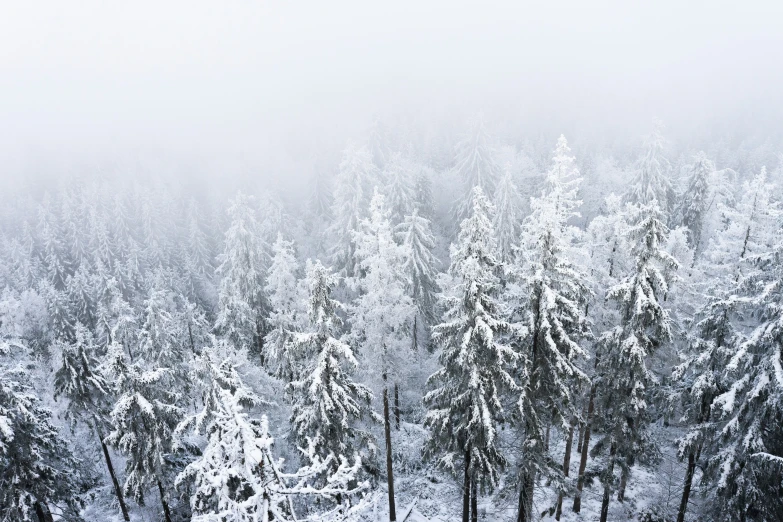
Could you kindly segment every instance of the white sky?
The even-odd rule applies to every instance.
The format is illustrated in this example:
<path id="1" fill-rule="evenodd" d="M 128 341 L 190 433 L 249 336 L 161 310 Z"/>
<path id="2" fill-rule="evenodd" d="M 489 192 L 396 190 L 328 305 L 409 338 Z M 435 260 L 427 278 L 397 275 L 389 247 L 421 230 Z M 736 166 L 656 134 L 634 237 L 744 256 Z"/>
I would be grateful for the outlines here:
<path id="1" fill-rule="evenodd" d="M 126 1 L 104 0 L 6 0 L 0 12 L 0 139 L 5 150 L 44 150 L 55 154 L 103 148 L 121 150 L 152 145 L 166 149 L 213 151 L 216 157 L 229 148 L 275 147 L 276 139 L 343 140 L 377 114 L 463 111 L 467 115 L 481 109 L 527 129 L 590 125 L 619 132 L 627 125 L 648 128 L 651 116 L 660 116 L 672 129 L 734 119 L 746 126 L 778 126 L 783 109 L 783 1 L 736 1 L 454 1 L 140 0 Z"/>

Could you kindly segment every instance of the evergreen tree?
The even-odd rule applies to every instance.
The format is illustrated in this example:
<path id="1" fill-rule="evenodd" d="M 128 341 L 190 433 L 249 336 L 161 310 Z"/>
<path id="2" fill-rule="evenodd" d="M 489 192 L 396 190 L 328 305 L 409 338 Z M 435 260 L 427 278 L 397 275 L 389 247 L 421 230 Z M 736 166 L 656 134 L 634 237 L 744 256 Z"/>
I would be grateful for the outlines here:
<path id="1" fill-rule="evenodd" d="M 313 454 L 324 460 L 331 457 L 337 464 L 342 458 L 353 459 L 367 451 L 370 436 L 358 428 L 357 423 L 365 414 L 372 397 L 370 389 L 350 379 L 350 371 L 358 366 L 350 346 L 336 337 L 341 327 L 341 322 L 336 313 L 341 305 L 330 297 L 335 284 L 333 276 L 320 262 L 307 262 L 307 285 L 309 289 L 309 325 L 301 332 L 294 334 L 287 350 L 304 364 L 300 378 L 290 383 L 287 388 L 293 404 L 292 422 L 294 440 L 303 451 L 310 447 Z"/>
<path id="2" fill-rule="evenodd" d="M 494 152 L 491 145 L 491 139 L 486 131 L 482 116 L 472 123 L 469 131 L 457 144 L 455 148 L 455 163 L 452 170 L 457 182 L 464 187 L 464 195 L 455 208 L 455 214 L 458 220 L 468 217 L 473 209 L 473 203 L 472 199 L 474 187 L 480 187 L 484 195 L 491 199 L 494 195 L 499 169 L 494 159 Z"/>
<path id="3" fill-rule="evenodd" d="M 217 332 L 225 336 L 236 346 L 244 347 L 264 360 L 263 337 L 266 332 L 266 305 L 263 293 L 264 282 L 263 255 L 264 249 L 259 236 L 259 226 L 251 205 L 252 198 L 239 193 L 228 208 L 231 224 L 225 235 L 224 253 L 219 257 L 220 264 L 216 272 L 220 278 L 218 312 L 215 328 Z"/>
<path id="4" fill-rule="evenodd" d="M 396 234 L 403 247 L 403 254 L 405 258 L 403 262 L 403 270 L 407 275 L 407 293 L 413 298 L 418 310 L 418 318 L 423 319 L 425 325 L 431 324 L 435 316 L 436 295 L 439 290 L 436 279 L 437 274 L 436 267 L 438 261 L 432 252 L 435 247 L 435 239 L 431 231 L 430 222 L 427 218 L 420 215 L 418 209 L 414 209 L 413 213 L 405 218 L 403 222 L 396 227 Z M 417 333 L 414 325 L 414 335 Z"/>
<path id="5" fill-rule="evenodd" d="M 619 325 L 603 334 L 597 346 L 596 363 L 599 415 L 603 422 L 604 435 L 593 451 L 608 448 L 609 458 L 603 475 L 604 491 L 600 521 L 606 522 L 615 464 L 621 467 L 621 480 L 618 492 L 618 500 L 623 501 L 625 488 L 631 467 L 638 457 L 649 457 L 655 454 L 655 449 L 647 431 L 651 415 L 648 404 L 656 379 L 649 369 L 649 359 L 657 348 L 671 340 L 673 323 L 668 312 L 661 306 L 669 287 L 665 273 L 677 269 L 677 261 L 662 249 L 669 231 L 662 221 L 662 214 L 656 203 L 634 208 L 633 224 L 628 232 L 636 265 L 632 273 L 607 291 L 607 299 L 617 302 L 619 309 Z"/>
<path id="6" fill-rule="evenodd" d="M 353 233 L 364 215 L 369 196 L 369 191 L 377 174 L 377 168 L 374 164 L 370 153 L 365 147 L 358 147 L 350 142 L 344 151 L 335 186 L 333 209 L 334 220 L 330 228 L 330 232 L 334 240 L 330 253 L 332 261 L 341 275 L 353 277 L 356 261 L 355 254 L 355 246 L 353 242 Z"/>
<path id="7" fill-rule="evenodd" d="M 674 204 L 674 196 L 669 173 L 670 165 L 663 154 L 665 141 L 661 134 L 663 125 L 657 121 L 652 134 L 647 137 L 643 154 L 637 164 L 635 176 L 626 195 L 626 201 L 642 205 L 648 205 L 656 201 L 666 216 Z"/>
<path id="8" fill-rule="evenodd" d="M 393 155 L 383 171 L 385 184 L 384 192 L 390 212 L 389 218 L 393 226 L 397 225 L 402 222 L 405 216 L 411 214 L 415 204 L 415 186 L 413 176 L 414 167 L 411 161 L 398 152 Z"/>
<path id="9" fill-rule="evenodd" d="M 691 170 L 687 188 L 681 199 L 680 208 L 680 224 L 689 230 L 689 244 L 696 253 L 701 249 L 702 232 L 707 211 L 710 204 L 710 177 L 716 169 L 711 161 L 707 159 L 706 154 L 702 152 L 695 157 Z"/>
<path id="10" fill-rule="evenodd" d="M 511 165 L 507 163 L 504 167 L 504 170 L 495 194 L 495 214 L 493 222 L 497 237 L 500 259 L 504 262 L 511 261 L 513 248 L 518 239 L 521 221 L 520 214 L 520 196 L 514 183 L 511 172 Z"/>
<path id="11" fill-rule="evenodd" d="M 523 426 L 523 443 L 520 494 L 517 518 L 519 522 L 532 520 L 533 493 L 537 475 L 559 479 L 560 475 L 549 460 L 545 432 L 550 425 L 568 426 L 571 439 L 574 421 L 579 414 L 573 391 L 588 378 L 576 365 L 576 359 L 586 353 L 578 342 L 589 334 L 584 306 L 591 294 L 584 269 L 574 260 L 574 243 L 580 232 L 568 224 L 568 220 L 577 215 L 576 210 L 581 202 L 575 198 L 580 180 L 565 139 L 561 135 L 554 157 L 554 164 L 547 176 L 545 194 L 531 201 L 532 213 L 524 222 L 522 237 L 511 273 L 516 284 L 510 286 L 510 297 L 525 336 L 514 341 L 525 364 L 519 405 Z M 557 515 L 559 519 L 563 494 L 558 498 Z M 567 464 L 563 471 L 567 475 Z"/>
<path id="12" fill-rule="evenodd" d="M 516 386 L 508 368 L 519 358 L 512 348 L 502 342 L 502 335 L 511 329 L 504 318 L 504 310 L 498 299 L 500 282 L 496 274 L 498 268 L 497 251 L 491 220 L 492 209 L 480 186 L 473 190 L 473 213 L 462 222 L 457 240 L 451 247 L 451 264 L 448 272 L 453 281 L 449 292 L 443 297 L 444 321 L 433 327 L 433 341 L 443 348 L 439 359 L 442 367 L 428 379 L 433 388 L 423 399 L 430 408 L 424 424 L 432 430 L 427 445 L 427 455 L 437 456 L 440 465 L 455 473 L 461 461 L 464 470 L 463 522 L 467 522 L 472 497 L 475 506 L 477 486 L 488 488 L 495 487 L 508 460 L 499 446 L 498 425 L 506 419 L 500 395 L 504 390 L 515 390 Z"/>
<path id="13" fill-rule="evenodd" d="M 4 343 L 0 348 L 0 519 L 4 521 L 36 522 L 53 520 L 50 505 L 59 505 L 67 515 L 77 519 L 80 487 L 78 472 L 78 461 L 70 449 L 70 444 L 59 432 L 53 423 L 52 412 L 44 407 L 31 385 L 29 372 L 24 365 L 14 361 L 9 344 Z"/>

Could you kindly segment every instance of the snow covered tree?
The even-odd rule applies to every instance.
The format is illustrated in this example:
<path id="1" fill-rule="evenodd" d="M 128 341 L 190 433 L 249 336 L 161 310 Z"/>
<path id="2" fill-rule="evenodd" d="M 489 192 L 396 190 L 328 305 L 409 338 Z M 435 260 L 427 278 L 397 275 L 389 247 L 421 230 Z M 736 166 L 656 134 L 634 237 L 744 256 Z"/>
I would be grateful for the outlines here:
<path id="1" fill-rule="evenodd" d="M 706 213 L 710 204 L 710 178 L 715 170 L 713 163 L 709 160 L 704 152 L 700 152 L 695 158 L 690 170 L 690 174 L 687 188 L 681 199 L 679 211 L 680 224 L 689 230 L 689 244 L 694 251 L 698 252 L 701 246 L 702 232 Z"/>
<path id="2" fill-rule="evenodd" d="M 232 222 L 225 236 L 224 250 L 219 259 L 220 264 L 215 273 L 220 277 L 218 311 L 215 327 L 217 332 L 231 340 L 234 345 L 243 347 L 264 360 L 263 338 L 266 332 L 266 305 L 263 293 L 264 283 L 264 247 L 260 240 L 258 223 L 251 205 L 252 198 L 239 193 L 232 202 L 227 212 Z"/>
<path id="3" fill-rule="evenodd" d="M 456 203 L 455 214 L 458 220 L 469 217 L 473 209 L 473 187 L 480 187 L 486 197 L 493 199 L 498 176 L 499 169 L 494 159 L 494 152 L 491 144 L 491 140 L 484 126 L 483 118 L 480 117 L 473 121 L 468 132 L 457 144 L 455 148 L 455 163 L 451 171 L 457 182 L 463 186 L 463 197 Z"/>
<path id="4" fill-rule="evenodd" d="M 186 348 L 186 338 L 179 334 L 174 315 L 174 304 L 167 291 L 161 290 L 165 285 L 157 281 L 150 290 L 147 298 L 143 302 L 140 316 L 139 343 L 138 356 L 147 363 L 156 367 L 166 368 L 181 385 L 186 379 L 186 365 L 188 360 Z"/>
<path id="5" fill-rule="evenodd" d="M 424 399 L 429 408 L 425 423 L 432 431 L 427 444 L 427 455 L 437 457 L 438 464 L 456 474 L 460 461 L 464 470 L 463 509 L 463 522 L 467 522 L 472 500 L 475 506 L 477 485 L 484 489 L 496 486 L 507 459 L 499 445 L 498 426 L 506 417 L 501 400 L 503 390 L 517 390 L 509 369 L 519 358 L 513 349 L 502 341 L 502 335 L 510 331 L 510 326 L 504 319 L 505 311 L 499 300 L 500 282 L 496 274 L 498 265 L 497 250 L 491 219 L 491 205 L 479 186 L 472 192 L 473 213 L 462 222 L 457 240 L 451 247 L 451 263 L 448 273 L 453 281 L 443 298 L 444 321 L 433 327 L 433 341 L 442 348 L 439 359 L 442 367 L 428 379 L 433 388 Z"/>
<path id="6" fill-rule="evenodd" d="M 80 422 L 92 429 L 99 442 L 104 458 L 124 520 L 129 521 L 129 515 L 107 446 L 104 441 L 104 434 L 108 425 L 108 416 L 112 387 L 100 371 L 96 351 L 91 334 L 83 325 L 76 325 L 73 343 L 60 342 L 62 364 L 55 374 L 54 388 L 56 397 L 62 396 L 68 399 L 66 414 L 72 423 Z"/>
<path id="7" fill-rule="evenodd" d="M 66 291 L 73 310 L 73 316 L 76 320 L 89 328 L 94 328 L 96 319 L 96 303 L 92 278 L 86 264 L 82 264 L 77 271 L 68 280 Z"/>
<path id="8" fill-rule="evenodd" d="M 511 173 L 511 165 L 507 163 L 504 167 L 503 174 L 500 179 L 494 198 L 495 212 L 493 224 L 497 237 L 500 258 L 502 262 L 509 262 L 512 258 L 513 248 L 517 241 L 521 223 L 520 209 L 521 205 L 521 199 Z"/>
<path id="9" fill-rule="evenodd" d="M 62 240 L 63 235 L 57 218 L 51 210 L 47 197 L 40 208 L 38 231 L 41 237 L 42 245 L 43 266 L 45 266 L 49 280 L 59 292 L 66 288 L 66 281 L 71 273 L 71 264 L 67 253 L 67 249 Z"/>
<path id="10" fill-rule="evenodd" d="M 377 168 L 373 163 L 372 156 L 367 148 L 350 143 L 344 151 L 335 185 L 333 209 L 334 220 L 330 228 L 330 232 L 334 240 L 330 253 L 332 262 L 341 275 L 353 277 L 355 268 L 355 246 L 353 242 L 353 234 L 364 215 L 371 188 L 377 173 Z"/>
<path id="11" fill-rule="evenodd" d="M 575 215 L 580 202 L 577 197 L 579 178 L 565 139 L 561 135 L 554 157 L 554 165 L 547 175 L 546 188 L 542 196 L 531 201 L 532 213 L 524 222 L 521 241 L 516 251 L 516 260 L 510 270 L 514 284 L 510 285 L 509 296 L 517 318 L 524 327 L 520 329 L 525 335 L 514 342 L 525 364 L 519 406 L 523 429 L 523 444 L 520 494 L 517 518 L 519 522 L 532 520 L 533 491 L 537 476 L 559 477 L 548 457 L 545 431 L 550 424 L 567 428 L 572 442 L 574 421 L 579 414 L 573 391 L 588 378 L 576 365 L 576 359 L 586 354 L 578 342 L 589 333 L 584 307 L 591 294 L 584 269 L 574 259 L 574 241 L 580 233 L 567 222 Z M 562 493 L 558 501 L 558 519 L 562 501 Z"/>
<path id="12" fill-rule="evenodd" d="M 393 226 L 402 222 L 405 216 L 411 214 L 416 203 L 415 184 L 413 177 L 415 168 L 411 161 L 398 152 L 394 154 L 384 168 L 383 174 L 385 179 L 383 192 L 386 198 L 390 214 L 389 218 Z"/>
<path id="13" fill-rule="evenodd" d="M 402 268 L 406 275 L 406 286 L 408 295 L 412 297 L 419 313 L 414 318 L 413 332 L 414 338 L 414 347 L 418 346 L 418 326 L 421 319 L 426 326 L 432 325 L 435 315 L 436 295 L 439 290 L 437 283 L 437 266 L 438 262 L 433 253 L 435 246 L 435 239 L 431 231 L 431 225 L 429 219 L 419 214 L 419 209 L 414 209 L 413 213 L 405 218 L 396 228 L 396 234 L 403 247 L 403 253 L 405 257 Z"/>
<path id="14" fill-rule="evenodd" d="M 119 396 L 110 414 L 113 430 L 106 438 L 106 442 L 117 448 L 126 458 L 126 478 L 124 486 L 124 493 L 134 498 L 140 505 L 144 505 L 144 494 L 149 487 L 157 486 L 166 522 L 172 522 L 166 491 L 163 484 L 167 456 L 171 451 L 173 440 L 173 432 L 183 414 L 176 405 L 177 397 L 170 371 L 164 368 L 146 369 L 138 363 L 129 361 L 120 346 L 115 343 L 109 347 L 108 362 L 108 374 L 115 384 Z"/>
<path id="15" fill-rule="evenodd" d="M 330 297 L 335 284 L 334 277 L 320 262 L 307 262 L 307 284 L 309 291 L 309 325 L 291 338 L 287 350 L 305 364 L 300 378 L 290 383 L 287 388 L 293 404 L 291 423 L 294 439 L 303 452 L 312 446 L 315 455 L 324 460 L 332 456 L 335 463 L 340 462 L 342 457 L 352 459 L 365 453 L 371 446 L 370 436 L 358 427 L 357 423 L 367 412 L 372 396 L 368 388 L 352 380 L 349 373 L 359 365 L 349 345 L 337 338 L 342 323 L 336 313 L 340 305 Z"/>
<path id="16" fill-rule="evenodd" d="M 269 330 L 264 341 L 276 363 L 276 375 L 287 383 L 298 378 L 301 362 L 295 359 L 295 355 L 287 352 L 291 335 L 302 327 L 306 321 L 306 311 L 303 305 L 305 297 L 297 279 L 299 264 L 295 255 L 293 242 L 284 240 L 282 234 L 278 234 L 277 240 L 272 247 L 272 260 L 268 273 L 265 291 L 268 296 L 270 310 L 269 321 Z"/>
<path id="17" fill-rule="evenodd" d="M 50 505 L 57 505 L 72 516 L 77 516 L 80 486 L 78 472 L 78 461 L 71 451 L 69 442 L 63 438 L 53 423 L 52 412 L 43 406 L 40 399 L 31 386 L 29 371 L 11 352 L 11 347 L 5 341 L 0 347 L 0 521 L 30 522 L 53 521 Z"/>
<path id="18" fill-rule="evenodd" d="M 396 521 L 392 464 L 391 427 L 389 400 L 389 380 L 395 383 L 395 396 L 398 397 L 397 385 L 401 363 L 410 349 L 409 326 L 416 312 L 414 301 L 405 293 L 404 250 L 394 240 L 390 219 L 390 212 L 385 206 L 385 198 L 376 191 L 370 203 L 370 216 L 360 224 L 360 229 L 355 235 L 356 253 L 359 260 L 358 266 L 361 276 L 358 280 L 359 295 L 350 310 L 351 336 L 358 347 L 362 358 L 369 362 L 368 367 L 379 373 L 382 380 L 383 411 L 386 446 L 386 465 L 389 491 L 390 521 Z M 395 413 L 399 427 L 399 409 L 395 407 Z"/>
<path id="19" fill-rule="evenodd" d="M 623 501 L 625 488 L 631 467 L 637 458 L 654 454 L 654 446 L 647 433 L 647 427 L 650 421 L 649 401 L 652 386 L 657 382 L 649 367 L 649 359 L 655 350 L 671 339 L 673 322 L 662 305 L 669 288 L 665 272 L 677 269 L 677 261 L 663 250 L 668 231 L 657 203 L 635 208 L 634 221 L 628 232 L 636 265 L 631 273 L 607 292 L 607 298 L 617 303 L 619 310 L 619 325 L 603 334 L 596 349 L 597 399 L 604 433 L 593 452 L 608 448 L 609 458 L 603 475 L 604 491 L 601 512 L 601 521 L 606 522 L 615 464 L 621 467 L 621 480 L 618 492 L 618 500 Z"/>
<path id="20" fill-rule="evenodd" d="M 243 381 L 229 360 L 220 361 L 208 348 L 200 358 L 197 365 L 207 384 L 202 411 L 182 422 L 177 429 L 180 434 L 191 428 L 195 433 L 207 436 L 207 444 L 199 458 L 190 464 L 177 476 L 176 483 L 179 488 L 192 482 L 191 504 L 194 522 L 220 522 L 296 521 L 295 500 L 304 495 L 324 497 L 337 504 L 335 511 L 349 511 L 349 496 L 366 488 L 366 483 L 352 489 L 347 484 L 354 480 L 360 464 L 358 460 L 351 465 L 346 461 L 339 462 L 336 474 L 330 475 L 327 487 L 318 490 L 310 484 L 313 477 L 321 474 L 332 462 L 332 456 L 324 461 L 315 456 L 309 465 L 290 475 L 282 471 L 282 460 L 275 459 L 272 453 L 273 440 L 269 432 L 267 417 L 263 414 L 260 420 L 251 419 L 246 410 L 266 404 Z"/>
<path id="21" fill-rule="evenodd" d="M 654 131 L 647 137 L 644 147 L 644 151 L 636 166 L 636 173 L 626 194 L 625 198 L 627 202 L 643 205 L 648 205 L 657 200 L 662 212 L 667 216 L 675 202 L 669 173 L 670 166 L 664 155 L 664 147 L 665 141 L 662 135 L 662 124 L 656 120 Z"/>

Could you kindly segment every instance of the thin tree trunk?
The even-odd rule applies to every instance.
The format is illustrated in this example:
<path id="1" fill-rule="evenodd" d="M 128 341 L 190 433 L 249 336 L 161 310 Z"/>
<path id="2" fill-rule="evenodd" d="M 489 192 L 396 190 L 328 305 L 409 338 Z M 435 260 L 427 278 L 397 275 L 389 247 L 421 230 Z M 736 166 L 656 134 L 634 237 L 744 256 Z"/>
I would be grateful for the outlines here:
<path id="1" fill-rule="evenodd" d="M 550 434 L 551 424 L 547 426 L 545 431 L 544 450 L 544 451 L 548 453 L 549 452 L 550 442 Z"/>
<path id="2" fill-rule="evenodd" d="M 610 450 L 609 462 L 604 488 L 600 518 L 600 522 L 606 522 L 607 520 L 611 489 L 611 483 L 613 479 L 613 475 L 615 462 L 616 446 L 614 442 L 612 442 Z"/>
<path id="3" fill-rule="evenodd" d="M 400 428 L 401 410 L 400 406 L 399 393 L 399 388 L 397 383 L 395 383 L 394 388 L 394 412 L 396 425 L 396 429 L 399 430 Z"/>
<path id="4" fill-rule="evenodd" d="M 477 496 L 477 486 L 475 476 L 471 482 L 471 522 L 478 522 Z"/>
<path id="5" fill-rule="evenodd" d="M 691 451 L 688 456 L 688 462 L 681 501 L 678 511 L 677 522 L 684 522 L 691 488 L 696 465 L 696 455 Z"/>
<path id="6" fill-rule="evenodd" d="M 168 504 L 165 498 L 164 490 L 160 479 L 158 479 L 157 482 L 160 497 L 164 513 L 165 521 L 168 522 L 172 522 L 172 521 Z"/>
<path id="7" fill-rule="evenodd" d="M 414 315 L 414 321 L 412 329 L 412 349 L 415 351 L 419 350 L 418 349 L 418 331 L 417 333 L 418 328 L 417 327 L 418 315 Z"/>
<path id="8" fill-rule="evenodd" d="M 386 449 L 386 464 L 388 491 L 389 513 L 389 522 L 396 522 L 396 512 L 394 494 L 394 483 L 392 459 L 391 427 L 389 407 L 388 387 L 384 384 L 383 396 L 384 420 L 384 426 Z M 384 383 L 386 382 L 386 375 L 384 372 Z"/>
<path id="9" fill-rule="evenodd" d="M 190 322 L 188 322 L 188 330 L 190 346 L 193 354 L 196 354 L 196 352 L 194 340 L 192 332 L 192 327 Z"/>
<path id="10" fill-rule="evenodd" d="M 595 384 L 592 384 L 590 390 L 584 428 L 584 439 L 582 443 L 581 454 L 577 482 L 576 491 L 573 506 L 573 511 L 578 514 L 581 509 L 581 497 L 585 479 L 585 473 L 587 461 L 591 431 L 592 420 L 594 412 L 594 402 L 596 390 Z"/>
<path id="11" fill-rule="evenodd" d="M 46 503 L 38 500 L 35 504 L 35 509 L 36 515 L 40 522 L 54 522 L 51 512 Z"/>
<path id="12" fill-rule="evenodd" d="M 621 471 L 621 476 L 618 493 L 618 501 L 622 503 L 624 500 L 625 492 L 629 475 L 630 475 L 630 467 L 624 467 Z"/>
<path id="13" fill-rule="evenodd" d="M 584 433 L 584 428 L 586 424 L 587 415 L 589 399 L 588 401 L 584 401 L 582 415 L 581 420 L 579 424 L 578 437 L 578 441 L 576 450 L 581 456 Z"/>
<path id="14" fill-rule="evenodd" d="M 533 522 L 532 510 L 534 487 L 534 479 L 527 473 L 525 473 L 522 478 L 520 492 L 517 522 Z"/>
<path id="15" fill-rule="evenodd" d="M 569 472 L 574 433 L 574 424 L 576 423 L 576 419 L 572 417 L 569 429 L 564 456 L 563 467 L 563 471 L 564 477 L 569 477 Z M 555 520 L 560 520 L 562 510 L 563 494 L 561 490 L 558 496 L 558 500 L 555 515 Z"/>
<path id="16" fill-rule="evenodd" d="M 467 450 L 465 457 L 465 470 L 463 488 L 463 507 L 462 522 L 469 522 L 470 498 L 471 481 L 470 478 L 470 450 Z"/>
<path id="17" fill-rule="evenodd" d="M 126 522 L 130 521 L 129 514 L 123 496 L 122 491 L 113 466 L 108 449 L 99 430 L 96 429 L 96 433 L 99 439 L 105 460 L 113 485 L 123 517 Z"/>

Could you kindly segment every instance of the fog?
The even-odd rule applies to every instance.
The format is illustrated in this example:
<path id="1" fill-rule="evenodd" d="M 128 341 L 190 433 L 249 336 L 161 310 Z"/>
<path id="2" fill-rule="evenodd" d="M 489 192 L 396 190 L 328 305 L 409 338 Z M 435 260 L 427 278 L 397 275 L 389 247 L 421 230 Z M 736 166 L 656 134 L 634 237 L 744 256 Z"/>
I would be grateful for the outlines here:
<path id="1" fill-rule="evenodd" d="M 249 173 L 275 180 L 275 171 L 298 172 L 314 158 L 334 158 L 349 137 L 362 137 L 373 120 L 440 131 L 459 128 L 481 110 L 494 132 L 512 143 L 527 135 L 555 136 L 564 131 L 573 143 L 620 139 L 636 140 L 649 129 L 653 116 L 665 121 L 668 138 L 696 142 L 713 133 L 777 136 L 783 105 L 783 32 L 779 30 L 783 7 L 779 2 L 550 2 L 544 3 L 436 1 L 348 2 L 242 0 L 232 1 L 109 2 L 86 0 L 78 2 L 6 2 L 0 22 L 0 136 L 4 177 L 42 171 L 51 174 L 86 161 L 115 161 L 164 156 L 174 164 L 212 176 Z"/>

